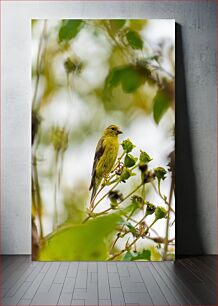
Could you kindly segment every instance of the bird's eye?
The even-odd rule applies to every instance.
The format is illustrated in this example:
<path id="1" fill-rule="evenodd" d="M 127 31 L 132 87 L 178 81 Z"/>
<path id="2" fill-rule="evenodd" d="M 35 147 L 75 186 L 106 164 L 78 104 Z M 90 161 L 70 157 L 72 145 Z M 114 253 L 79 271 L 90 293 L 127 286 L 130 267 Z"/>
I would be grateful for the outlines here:
<path id="1" fill-rule="evenodd" d="M 112 128 L 113 132 L 115 129 L 116 128 Z"/>

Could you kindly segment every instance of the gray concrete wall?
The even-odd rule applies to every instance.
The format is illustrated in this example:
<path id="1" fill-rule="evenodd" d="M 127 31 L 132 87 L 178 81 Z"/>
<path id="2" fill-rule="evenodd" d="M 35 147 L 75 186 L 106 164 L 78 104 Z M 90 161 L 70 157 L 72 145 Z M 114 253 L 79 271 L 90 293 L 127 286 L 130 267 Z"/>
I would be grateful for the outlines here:
<path id="1" fill-rule="evenodd" d="M 197 205 L 192 207 L 191 201 L 187 201 L 184 207 L 188 211 L 187 202 L 190 208 L 191 213 L 186 213 L 188 223 L 183 216 L 183 201 L 178 201 L 177 213 L 180 212 L 180 216 L 177 215 L 177 232 L 179 239 L 179 254 L 194 254 L 198 250 L 194 246 L 194 241 L 190 240 L 188 244 L 181 242 L 189 239 L 187 232 L 183 235 L 183 228 L 189 227 L 187 231 L 192 232 L 192 224 L 198 223 L 201 238 L 204 244 L 204 252 L 208 254 L 217 254 L 216 237 L 217 228 L 216 171 L 217 144 L 216 139 L 216 49 L 216 1 L 116 1 L 83 1 L 79 2 L 23 1 L 2 1 L 2 65 L 1 69 L 2 81 L 2 114 L 2 175 L 1 234 L 1 252 L 5 254 L 31 254 L 31 226 L 30 222 L 31 208 L 30 177 L 31 166 L 30 141 L 31 87 L 31 39 L 30 18 L 36 18 L 145 18 L 172 18 L 181 25 L 183 46 L 183 56 L 186 86 L 186 98 L 192 154 L 192 174 L 195 178 L 196 197 Z M 179 112 L 176 119 L 180 122 L 178 129 L 181 136 L 182 128 L 181 119 L 186 128 L 186 118 L 181 118 Z M 181 170 L 183 143 L 178 144 L 180 151 L 179 156 Z M 187 177 L 179 177 L 180 184 L 189 177 L 189 166 L 186 170 Z M 188 192 L 182 199 L 189 198 L 189 193 L 193 191 L 191 185 Z M 176 67 L 179 74 L 180 67 Z M 177 88 L 181 85 L 177 81 Z M 180 188 L 180 192 L 187 192 Z M 186 167 L 185 162 L 182 168 Z"/>

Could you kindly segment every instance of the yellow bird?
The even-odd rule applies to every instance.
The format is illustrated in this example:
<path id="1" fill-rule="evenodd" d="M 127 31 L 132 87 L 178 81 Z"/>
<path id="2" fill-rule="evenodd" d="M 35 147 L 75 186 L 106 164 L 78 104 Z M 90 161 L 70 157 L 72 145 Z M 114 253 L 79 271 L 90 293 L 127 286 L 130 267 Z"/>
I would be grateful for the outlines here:
<path id="1" fill-rule="evenodd" d="M 118 126 L 114 125 L 109 125 L 104 131 L 103 135 L 98 142 L 96 149 L 92 171 L 92 176 L 91 183 L 89 189 L 90 191 L 92 188 L 92 191 L 91 202 L 95 196 L 98 189 L 101 183 L 102 179 L 108 175 L 112 169 L 115 163 L 117 157 L 119 146 L 119 142 L 118 135 L 122 133 Z"/>

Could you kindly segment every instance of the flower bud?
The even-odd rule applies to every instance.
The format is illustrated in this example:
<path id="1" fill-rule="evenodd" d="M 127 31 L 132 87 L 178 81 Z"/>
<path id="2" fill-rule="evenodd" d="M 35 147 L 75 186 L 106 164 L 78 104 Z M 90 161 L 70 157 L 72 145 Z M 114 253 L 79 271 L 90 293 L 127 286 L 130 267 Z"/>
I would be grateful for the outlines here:
<path id="1" fill-rule="evenodd" d="M 165 210 L 166 209 L 160 206 L 158 206 L 157 208 L 156 206 L 155 212 L 155 216 L 156 220 L 161 219 L 166 217 L 167 211 Z"/>
<path id="2" fill-rule="evenodd" d="M 150 215 L 154 213 L 155 211 L 155 207 L 156 209 L 155 205 L 154 205 L 151 203 L 147 201 L 145 204 L 146 204 L 146 215 Z"/>
<path id="3" fill-rule="evenodd" d="M 134 144 L 129 140 L 131 139 L 127 139 L 125 140 L 121 143 L 121 144 L 123 148 L 123 150 L 127 153 L 131 152 L 135 146 L 136 145 L 132 145 Z"/>
<path id="4" fill-rule="evenodd" d="M 112 209 L 115 209 L 118 205 L 120 200 L 121 201 L 123 199 L 123 195 L 117 191 L 110 191 L 108 195 L 108 196 L 110 200 L 110 205 Z"/>
<path id="5" fill-rule="evenodd" d="M 115 191 L 110 191 L 108 195 L 109 198 L 111 202 L 113 202 L 122 201 L 123 197 L 123 196 L 124 195 L 117 190 L 113 190 Z"/>
<path id="6" fill-rule="evenodd" d="M 147 171 L 145 172 L 141 172 L 141 177 L 143 185 L 144 184 L 152 181 L 153 179 L 154 181 L 155 176 L 153 172 L 151 171 Z"/>
<path id="7" fill-rule="evenodd" d="M 141 150 L 139 151 L 141 152 L 140 155 L 139 159 L 140 161 L 140 165 L 147 165 L 152 159 L 147 153 Z"/>
<path id="8" fill-rule="evenodd" d="M 139 195 L 134 195 L 131 200 L 132 200 L 132 204 L 133 204 L 135 208 L 143 209 L 145 203 L 142 197 L 138 196 Z"/>
<path id="9" fill-rule="evenodd" d="M 83 65 L 77 61 L 74 60 L 74 61 L 68 57 L 65 61 L 64 64 L 65 69 L 68 74 L 72 72 L 72 73 L 79 74 L 81 72 L 82 68 Z"/>
<path id="10" fill-rule="evenodd" d="M 159 181 L 160 180 L 162 179 L 163 181 L 166 177 L 166 175 L 167 171 L 162 167 L 158 167 L 154 169 L 155 174 Z"/>
<path id="11" fill-rule="evenodd" d="M 135 175 L 131 170 L 126 167 L 124 167 L 122 172 L 120 176 L 120 180 L 124 182 L 130 177 Z"/>
<path id="12" fill-rule="evenodd" d="M 68 145 L 68 132 L 63 128 L 57 127 L 53 127 L 51 133 L 50 137 L 51 139 L 51 143 L 53 144 L 54 148 L 57 152 L 61 151 L 63 152 L 67 149 Z"/>
<path id="13" fill-rule="evenodd" d="M 112 201 L 114 202 L 110 202 L 110 205 L 111 209 L 116 209 L 118 205 L 118 202 L 116 201 Z"/>
<path id="14" fill-rule="evenodd" d="M 148 168 L 148 165 L 146 164 L 139 164 L 139 167 L 140 171 L 144 173 L 147 172 Z"/>

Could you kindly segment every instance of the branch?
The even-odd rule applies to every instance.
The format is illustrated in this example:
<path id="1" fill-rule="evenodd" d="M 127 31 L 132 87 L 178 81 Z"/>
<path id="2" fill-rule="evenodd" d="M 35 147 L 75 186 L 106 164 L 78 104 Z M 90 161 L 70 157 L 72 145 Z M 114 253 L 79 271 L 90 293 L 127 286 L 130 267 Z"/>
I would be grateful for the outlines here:
<path id="1" fill-rule="evenodd" d="M 117 253 L 105 260 L 109 261 L 112 260 L 121 255 L 126 251 L 127 251 L 127 247 L 128 249 L 130 248 L 142 237 L 140 236 L 138 237 L 137 237 L 133 240 L 131 244 L 127 246 L 127 244 L 125 248 L 126 249 L 124 249 Z"/>
<path id="2" fill-rule="evenodd" d="M 151 182 L 152 185 L 154 189 L 161 198 L 165 203 L 166 205 L 170 206 L 170 211 L 174 213 L 175 215 L 175 212 L 171 206 L 170 205 L 166 198 L 161 194 L 160 189 L 158 190 L 155 185 L 154 182 Z"/>
<path id="3" fill-rule="evenodd" d="M 32 108 L 33 110 L 36 109 L 36 102 L 38 89 L 40 77 L 41 72 L 42 60 L 41 51 L 42 53 L 43 40 L 44 40 L 47 27 L 47 20 L 45 20 L 44 23 L 42 32 L 39 43 L 38 51 L 37 55 L 36 72 L 36 83 L 33 97 L 32 104 Z"/>
<path id="4" fill-rule="evenodd" d="M 164 248 L 163 259 L 165 260 L 167 256 L 168 247 L 168 243 L 169 229 L 170 214 L 170 210 L 171 206 L 172 198 L 174 186 L 174 181 L 172 177 L 171 182 L 170 191 L 169 200 L 169 204 L 167 216 L 167 222 L 166 226 L 165 241 Z"/>

